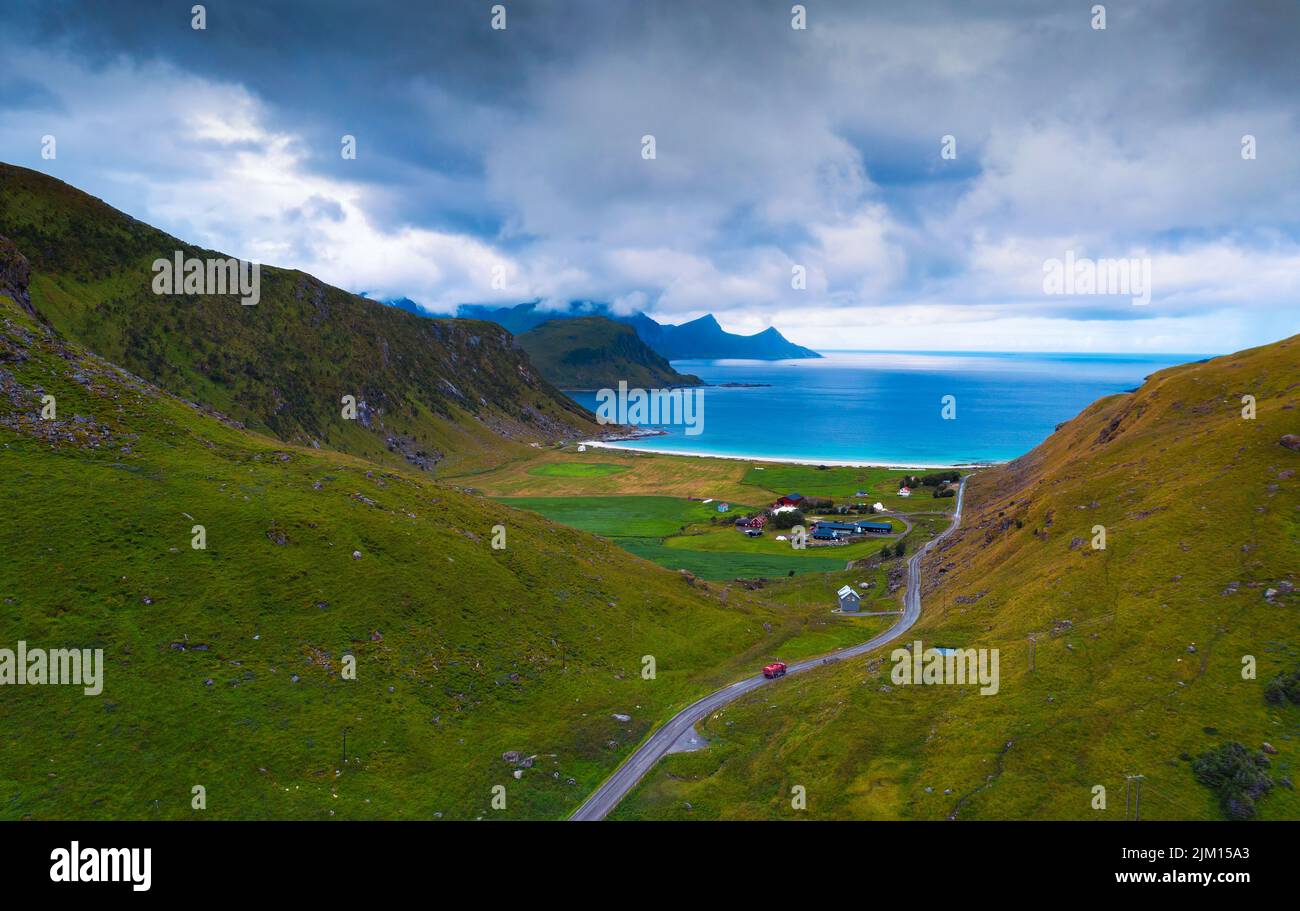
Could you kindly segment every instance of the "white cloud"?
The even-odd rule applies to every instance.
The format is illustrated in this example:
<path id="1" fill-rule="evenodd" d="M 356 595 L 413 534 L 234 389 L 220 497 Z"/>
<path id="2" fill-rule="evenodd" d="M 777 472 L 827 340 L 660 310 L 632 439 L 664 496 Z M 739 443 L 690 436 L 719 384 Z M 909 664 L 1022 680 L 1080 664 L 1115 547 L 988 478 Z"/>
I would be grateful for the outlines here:
<path id="1" fill-rule="evenodd" d="M 1115 10 L 1107 34 L 1092 34 L 1085 17 L 1059 9 L 1029 13 L 960 7 L 945 12 L 827 3 L 812 9 L 807 33 L 790 32 L 784 12 L 725 15 L 703 7 L 674 16 L 646 8 L 634 29 L 619 17 L 592 19 L 604 41 L 551 36 L 550 52 L 511 61 L 521 76 L 505 93 L 433 79 L 416 66 L 378 63 L 380 124 L 361 136 L 361 154 L 383 163 L 382 173 L 337 166 L 337 148 L 314 148 L 333 109 L 285 111 L 233 65 L 224 79 L 203 78 L 144 54 L 93 69 L 56 48 L 3 47 L 10 70 L 31 74 L 57 103 L 0 107 L 0 139 L 20 163 L 47 170 L 178 236 L 248 258 L 303 269 L 339 286 L 386 296 L 404 294 L 443 311 L 461 301 L 600 299 L 676 321 L 713 311 L 727 327 L 752 333 L 771 321 L 795 341 L 811 345 L 1055 348 L 1100 344 L 1194 350 L 1215 338 L 1260 342 L 1296 316 L 1300 215 L 1300 130 L 1289 95 L 1234 90 L 1223 76 L 1244 67 L 1191 15 L 1153 42 L 1140 10 Z M 1042 262 L 1068 252 L 1091 258 L 1150 257 L 1154 288 L 1142 320 L 1113 298 L 1044 296 Z M 465 51 L 480 74 L 500 71 L 495 41 Z M 59 160 L 39 160 L 39 136 L 58 135 Z M 1242 160 L 1239 141 L 1246 132 L 1258 138 L 1259 159 Z M 940 136 L 957 136 L 958 160 L 938 158 Z M 641 136 L 656 136 L 657 159 L 641 158 Z M 795 265 L 807 268 L 807 290 L 790 288 Z M 496 268 L 504 269 L 505 288 L 491 286 Z"/>

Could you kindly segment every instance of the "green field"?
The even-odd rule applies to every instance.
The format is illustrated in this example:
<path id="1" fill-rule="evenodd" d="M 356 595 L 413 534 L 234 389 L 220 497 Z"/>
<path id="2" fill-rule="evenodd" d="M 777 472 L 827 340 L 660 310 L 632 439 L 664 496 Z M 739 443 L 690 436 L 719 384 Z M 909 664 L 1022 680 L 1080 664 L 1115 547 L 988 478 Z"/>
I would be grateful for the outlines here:
<path id="1" fill-rule="evenodd" d="M 554 521 L 609 538 L 630 552 L 670 569 L 686 570 L 706 579 L 770 578 L 802 573 L 823 573 L 843 569 L 847 562 L 877 554 L 890 538 L 875 539 L 844 546 L 813 546 L 795 551 L 788 543 L 774 540 L 778 532 L 769 532 L 759 538 L 750 538 L 735 530 L 732 515 L 745 509 L 736 505 L 732 513 L 718 514 L 715 505 L 668 497 L 638 496 L 581 496 L 573 497 L 514 497 L 497 499 L 505 505 L 538 513 Z M 896 530 L 902 530 L 902 522 L 891 520 Z"/>
<path id="2" fill-rule="evenodd" d="M 832 467 L 820 468 L 816 466 L 772 464 L 748 467 L 740 482 L 745 485 L 782 494 L 797 492 L 805 496 L 828 497 L 838 504 L 856 502 L 873 503 L 879 501 L 888 509 L 906 512 L 938 510 L 952 511 L 953 498 L 933 498 L 930 488 L 921 488 L 908 497 L 900 497 L 897 492 L 903 476 L 928 473 L 920 470 L 904 470 L 870 467 Z M 854 496 L 861 490 L 866 496 Z"/>
<path id="3" fill-rule="evenodd" d="M 533 467 L 528 470 L 528 474 L 538 477 L 575 478 L 600 478 L 628 471 L 628 466 L 608 463 L 572 462 L 548 462 Z"/>
<path id="4" fill-rule="evenodd" d="M 630 552 L 670 569 L 684 569 L 702 578 L 716 580 L 739 578 L 769 578 L 786 576 L 792 573 L 829 572 L 843 569 L 845 560 L 837 558 L 804 557 L 795 551 L 789 551 L 788 555 L 717 551 L 700 551 L 673 545 L 678 539 L 673 538 L 663 541 L 651 538 L 618 538 L 615 542 Z"/>
<path id="5" fill-rule="evenodd" d="M 514 508 L 528 510 L 560 523 L 609 538 L 638 537 L 662 537 L 675 534 L 688 525 L 707 521 L 718 514 L 715 506 L 672 497 L 636 496 L 579 496 L 575 497 L 520 497 L 502 498 L 497 501 Z"/>

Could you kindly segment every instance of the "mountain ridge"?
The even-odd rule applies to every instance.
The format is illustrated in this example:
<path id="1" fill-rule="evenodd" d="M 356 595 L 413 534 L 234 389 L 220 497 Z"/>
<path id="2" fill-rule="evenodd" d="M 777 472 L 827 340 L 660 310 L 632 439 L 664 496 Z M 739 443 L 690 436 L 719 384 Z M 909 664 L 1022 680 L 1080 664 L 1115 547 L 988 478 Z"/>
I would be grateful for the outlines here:
<path id="1" fill-rule="evenodd" d="M 572 301 L 563 309 L 545 309 L 536 300 L 507 307 L 481 304 L 464 304 L 457 308 L 457 315 L 463 318 L 485 319 L 498 323 L 517 335 L 552 319 L 570 319 L 585 316 L 600 316 L 631 325 L 644 342 L 659 355 L 669 360 L 726 358 L 771 360 L 821 358 L 817 351 L 789 342 L 774 326 L 748 336 L 725 331 L 711 313 L 679 325 L 662 324 L 640 311 L 628 315 L 616 314 L 608 304 L 589 301 Z"/>
<path id="2" fill-rule="evenodd" d="M 631 326 L 600 316 L 549 320 L 515 337 L 547 380 L 561 388 L 569 390 L 591 390 L 617 387 L 621 381 L 635 388 L 658 388 L 701 385 L 702 381 L 694 375 L 681 374 L 642 340 Z"/>
<path id="3" fill-rule="evenodd" d="M 227 257 L 172 237 L 48 175 L 0 163 L 0 236 L 8 237 L 30 265 L 29 305 L 65 336 L 150 381 L 288 442 L 336 448 L 389 464 L 405 463 L 429 470 L 467 458 L 506 458 L 531 443 L 552 443 L 600 434 L 593 417 L 542 377 L 510 335 L 491 322 L 417 317 L 340 290 L 298 270 L 260 266 L 260 303 L 245 308 L 232 296 L 154 292 L 152 263 L 176 256 L 209 261 Z M 356 420 L 344 419 L 342 401 L 346 394 L 356 399 Z"/>

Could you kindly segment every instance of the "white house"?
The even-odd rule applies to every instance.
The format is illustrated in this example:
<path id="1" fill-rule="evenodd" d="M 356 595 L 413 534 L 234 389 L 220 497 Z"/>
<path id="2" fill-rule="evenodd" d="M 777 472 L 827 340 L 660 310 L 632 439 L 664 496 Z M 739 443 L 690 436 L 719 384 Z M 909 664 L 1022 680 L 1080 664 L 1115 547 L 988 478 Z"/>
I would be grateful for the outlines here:
<path id="1" fill-rule="evenodd" d="M 898 491 L 899 496 L 905 497 L 909 497 L 911 492 L 909 487 L 903 486 Z"/>
<path id="2" fill-rule="evenodd" d="M 578 447 L 578 452 L 582 453 L 587 451 L 587 448 L 585 444 L 580 444 Z"/>
<path id="3" fill-rule="evenodd" d="M 874 512 L 886 512 L 884 505 L 880 502 L 876 502 L 872 508 Z"/>
<path id="4" fill-rule="evenodd" d="M 860 595 L 850 585 L 844 585 L 837 593 L 839 601 L 839 607 L 842 612 L 858 612 L 860 607 Z"/>

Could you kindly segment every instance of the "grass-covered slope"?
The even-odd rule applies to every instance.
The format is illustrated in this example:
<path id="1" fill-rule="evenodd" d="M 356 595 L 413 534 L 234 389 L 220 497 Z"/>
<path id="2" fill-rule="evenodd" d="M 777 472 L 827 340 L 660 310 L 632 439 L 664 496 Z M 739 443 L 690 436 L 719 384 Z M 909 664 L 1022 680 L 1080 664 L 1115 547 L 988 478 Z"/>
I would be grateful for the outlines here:
<path id="1" fill-rule="evenodd" d="M 243 307 L 235 296 L 154 294 L 152 264 L 157 259 L 223 257 L 166 235 L 49 176 L 0 163 L 0 235 L 10 238 L 32 263 L 31 303 L 64 336 L 170 391 L 293 443 L 327 446 L 393 464 L 411 463 L 423 468 L 451 466 L 468 456 L 477 464 L 517 450 L 523 443 L 571 439 L 597 431 L 592 417 L 544 380 L 508 333 L 490 322 L 424 318 L 333 288 L 304 273 L 262 266 L 260 304 Z M 360 410 L 356 421 L 342 419 L 342 396 L 354 395 Z"/>
<path id="2" fill-rule="evenodd" d="M 680 374 L 662 357 L 645 344 L 631 327 L 601 316 L 570 319 L 557 319 L 546 322 L 519 335 L 518 341 L 542 375 L 553 384 L 563 389 L 584 390 L 607 388 L 617 389 L 620 382 L 626 382 L 629 387 L 648 389 L 701 384 L 697 376 Z"/>
<path id="3" fill-rule="evenodd" d="M 437 484 L 415 469 L 386 469 L 346 454 L 295 446 L 241 428 L 164 392 L 64 339 L 22 306 L 25 263 L 0 249 L 0 541 L 0 648 L 102 648 L 106 656 L 102 695 L 88 696 L 75 686 L 4 686 L 0 720 L 0 818 L 386 818 L 561 817 L 573 808 L 652 726 L 680 704 L 761 664 L 783 642 L 803 634 L 804 618 L 654 567 L 591 535 Z M 206 788 L 207 810 L 191 810 L 194 785 Z M 506 808 L 492 809 L 492 788 L 505 787 Z M 496 524 L 506 527 L 505 549 L 491 547 Z M 44 395 L 54 395 L 56 414 L 41 418 Z M 193 549 L 195 525 L 204 526 L 206 549 Z M 346 657 L 356 658 L 356 680 L 343 679 Z M 657 675 L 644 679 L 645 656 L 653 656 Z M 507 751 L 519 751 L 524 763 L 503 761 Z"/>
<path id="4" fill-rule="evenodd" d="M 997 648 L 1000 655 L 1000 690 L 983 696 L 974 687 L 896 685 L 888 652 L 790 680 L 721 712 L 700 729 L 715 744 L 703 752 L 668 759 L 616 813 L 621 817 L 1008 818 L 1124 819 L 1126 775 L 1142 775 L 1142 819 L 1300 818 L 1300 704 L 1265 697 L 1271 681 L 1300 669 L 1300 598 L 1293 590 L 1300 567 L 1300 453 L 1281 442 L 1300 431 L 1300 338 L 1159 372 L 1135 392 L 1099 400 L 1024 458 L 973 477 L 962 527 L 924 566 L 923 617 L 912 635 L 928 646 Z M 1222 782 L 1247 771 L 1233 756 L 1264 767 L 1274 786 L 1250 802 Z M 790 788 L 807 788 L 807 811 L 791 808 Z M 1097 525 L 1105 528 L 1105 550 L 1092 548 Z M 1255 399 L 1254 420 L 1241 416 L 1247 394 Z M 1097 785 L 1106 788 L 1106 809 L 1095 808 Z"/>

